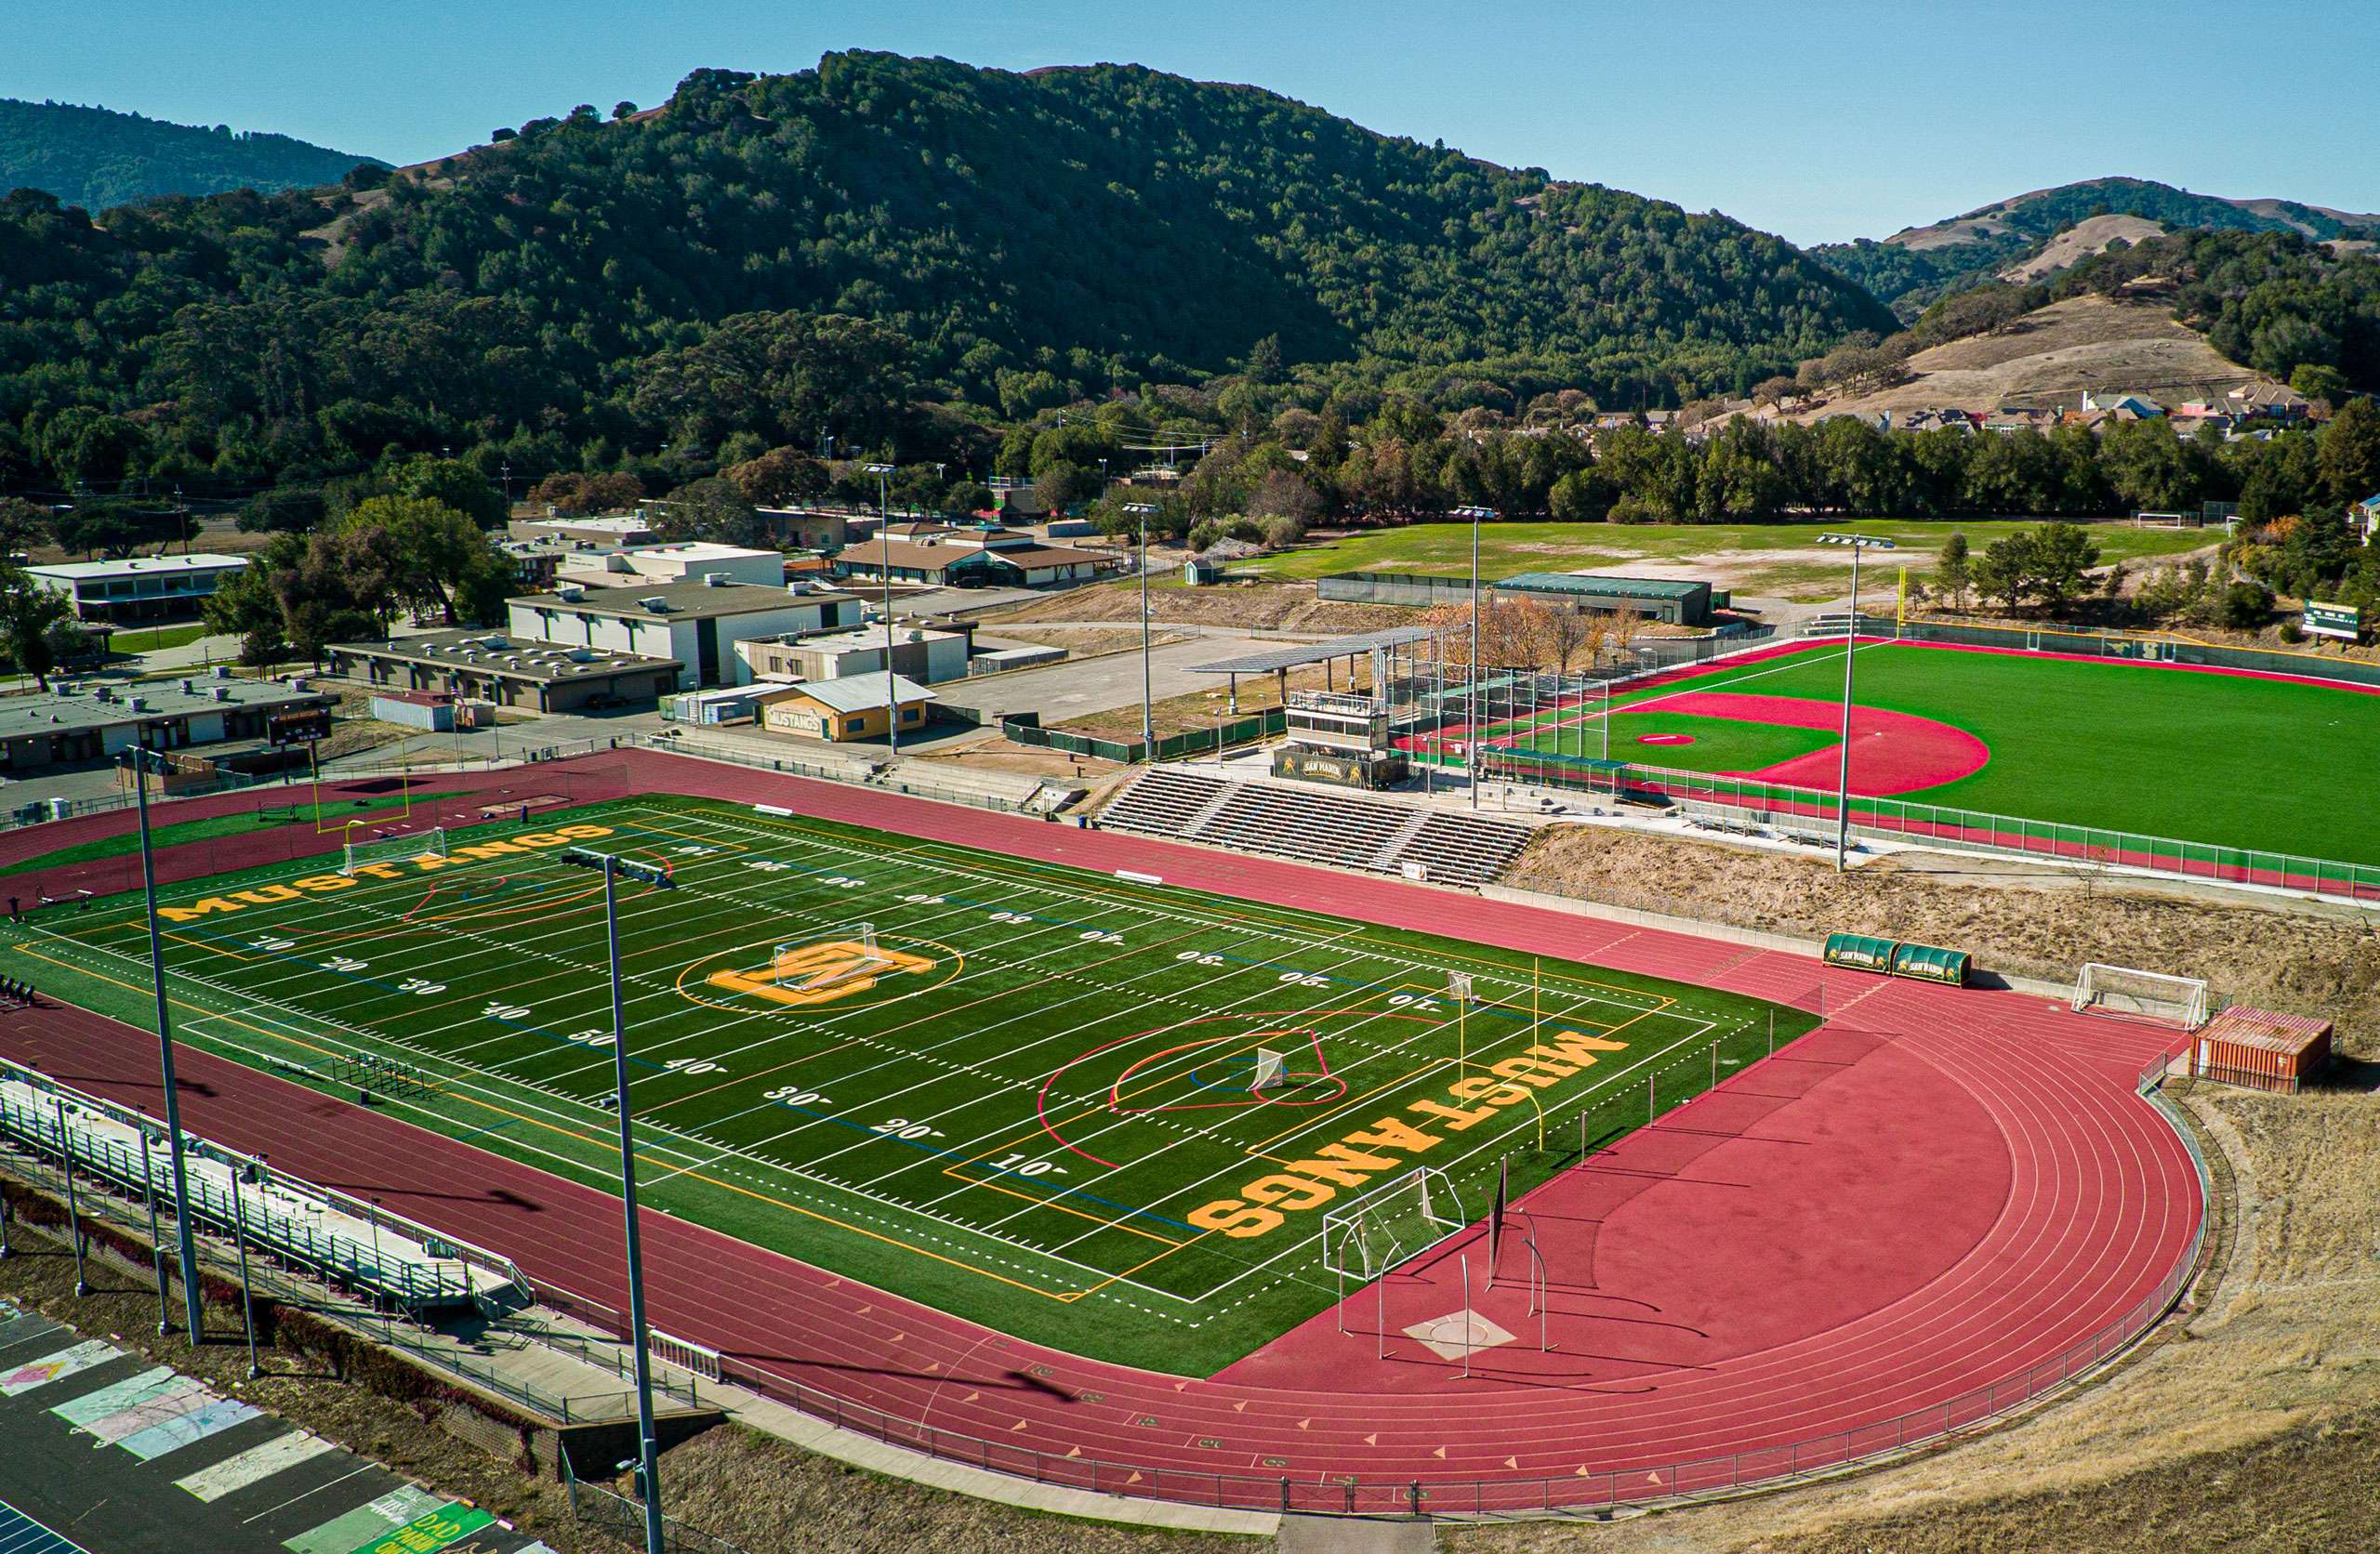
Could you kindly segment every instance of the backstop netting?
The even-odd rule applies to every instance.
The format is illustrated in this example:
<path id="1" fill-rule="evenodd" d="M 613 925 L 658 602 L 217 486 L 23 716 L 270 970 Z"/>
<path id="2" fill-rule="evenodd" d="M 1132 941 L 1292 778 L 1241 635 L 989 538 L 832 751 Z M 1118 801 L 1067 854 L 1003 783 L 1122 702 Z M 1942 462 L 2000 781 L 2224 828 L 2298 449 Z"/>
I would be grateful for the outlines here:
<path id="1" fill-rule="evenodd" d="M 2209 982 L 2203 980 L 2096 963 L 2085 963 L 2079 972 L 2071 1002 L 2073 1010 L 2112 1015 L 2193 1030 L 2204 1024 L 2212 1014 Z"/>
<path id="2" fill-rule="evenodd" d="M 1437 1168 L 1420 1166 L 1324 1216 L 1324 1266 L 1332 1272 L 1369 1280 L 1380 1277 L 1464 1229 L 1469 1222 L 1449 1179 Z"/>
<path id="3" fill-rule="evenodd" d="M 425 857 L 445 857 L 447 853 L 445 832 L 442 826 L 420 831 L 393 834 L 377 834 L 360 838 L 350 831 L 346 840 L 341 874 L 353 875 L 361 864 L 396 863 Z"/>

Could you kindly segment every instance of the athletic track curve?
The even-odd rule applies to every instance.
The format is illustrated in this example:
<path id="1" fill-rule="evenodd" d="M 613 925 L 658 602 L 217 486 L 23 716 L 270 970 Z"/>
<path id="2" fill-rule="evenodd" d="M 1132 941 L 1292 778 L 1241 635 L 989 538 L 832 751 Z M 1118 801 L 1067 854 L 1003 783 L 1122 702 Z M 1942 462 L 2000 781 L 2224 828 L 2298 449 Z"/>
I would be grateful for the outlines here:
<path id="1" fill-rule="evenodd" d="M 2036 994 L 1956 990 L 1826 969 L 1809 958 L 1554 911 L 643 752 L 438 781 L 483 791 L 447 822 L 472 820 L 488 793 L 701 794 L 1103 871 L 1130 866 L 1179 884 L 1387 925 L 1445 932 L 1452 907 L 1469 939 L 1797 1003 L 1824 986 L 1827 1024 L 1520 1201 L 1547 1254 L 1548 1353 L 1540 1353 L 1523 1264 L 1510 1247 L 1495 1289 L 1474 1288 L 1474 1310 L 1518 1337 L 1461 1363 L 1430 1357 L 1401 1327 L 1458 1310 L 1463 1264 L 1484 1286 L 1487 1249 L 1474 1231 L 1206 1380 L 1163 1376 L 1032 1346 L 669 1217 L 647 1212 L 649 1297 L 655 1324 L 722 1350 L 733 1372 L 905 1444 L 1077 1486 L 1265 1508 L 1408 1510 L 1508 1510 L 1665 1497 L 1839 1462 L 1931 1436 L 2047 1389 L 2145 1327 L 2179 1287 L 2204 1214 L 2198 1168 L 2171 1126 L 2134 1087 L 2170 1034 L 2073 1014 Z M 615 1198 L 187 1047 L 183 1050 L 185 1126 L 505 1253 L 540 1284 L 624 1307 Z M 153 1037 L 103 1018 L 55 1005 L 0 1015 L 0 1048 L 72 1084 L 155 1109 Z M 220 840 L 162 851 L 166 877 L 233 867 Z M 266 836 L 253 863 L 287 855 L 289 837 Z"/>

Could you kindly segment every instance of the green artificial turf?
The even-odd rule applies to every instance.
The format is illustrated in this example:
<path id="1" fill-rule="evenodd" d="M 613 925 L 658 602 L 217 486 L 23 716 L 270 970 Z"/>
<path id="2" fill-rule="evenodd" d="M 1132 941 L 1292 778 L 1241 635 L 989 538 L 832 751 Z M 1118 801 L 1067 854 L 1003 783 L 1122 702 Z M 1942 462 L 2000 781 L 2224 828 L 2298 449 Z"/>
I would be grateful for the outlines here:
<path id="1" fill-rule="evenodd" d="M 2118 847 L 2109 830 L 2203 845 L 2188 857 L 2234 863 L 2268 853 L 2380 866 L 2380 810 L 2361 797 L 2361 774 L 2380 769 L 2380 696 L 2338 686 L 2139 665 L 1907 644 L 1870 644 L 1858 652 L 1855 697 L 1860 705 L 1927 717 L 1973 733 L 1990 748 L 1989 764 L 1965 778 L 1884 801 L 1922 820 L 1929 804 L 2021 819 L 2089 848 Z M 1709 691 L 1836 702 L 1842 696 L 1843 648 L 1823 644 L 1794 653 L 1726 667 L 1615 699 L 1615 708 L 1646 707 L 1616 718 L 1612 756 L 1642 765 L 1700 770 L 1757 770 L 1758 762 L 1706 762 L 1693 747 L 1673 750 L 1626 744 L 1616 736 L 1621 722 L 1654 718 L 1662 700 Z M 1542 730 L 1530 738 L 1535 747 L 1579 756 L 1580 731 Z M 1858 800 L 1855 813 L 1880 806 Z"/>
<path id="2" fill-rule="evenodd" d="M 427 1090 L 382 1089 L 397 1115 L 599 1188 L 613 1184 L 609 1009 L 598 881 L 555 861 L 570 825 L 604 828 L 567 839 L 669 862 L 674 889 L 631 888 L 622 899 L 628 1008 L 645 1203 L 1017 1335 L 1082 1353 L 1185 1374 L 1208 1374 L 1330 1304 L 1338 1291 L 1318 1247 L 1326 1212 L 1425 1165 L 1444 1171 L 1471 1217 L 1484 1211 L 1500 1160 L 1519 1191 L 1817 1023 L 1812 1016 L 1747 998 L 1435 938 L 700 800 L 645 797 L 450 833 L 447 861 L 391 861 L 350 882 L 317 861 L 173 887 L 167 944 L 180 1037 L 244 1062 L 305 1069 L 335 1094 L 334 1064 L 364 1053 L 412 1064 Z M 145 934 L 136 900 L 44 909 L 6 938 L 0 968 L 50 993 L 146 1024 Z M 1567 1043 L 1573 1055 L 1524 1086 L 1487 1066 Z M 1351 1171 L 1329 1204 L 1283 1201 L 1279 1178 L 1312 1184 Z M 1260 1047 L 1288 1055 L 1283 1087 L 1250 1088 Z M 1267 1200 L 1285 1202 L 1277 1226 L 1237 1219 Z M 1472 974 L 1472 1002 L 1449 998 L 1449 968 Z M 760 988 L 838 994 L 796 1007 Z"/>

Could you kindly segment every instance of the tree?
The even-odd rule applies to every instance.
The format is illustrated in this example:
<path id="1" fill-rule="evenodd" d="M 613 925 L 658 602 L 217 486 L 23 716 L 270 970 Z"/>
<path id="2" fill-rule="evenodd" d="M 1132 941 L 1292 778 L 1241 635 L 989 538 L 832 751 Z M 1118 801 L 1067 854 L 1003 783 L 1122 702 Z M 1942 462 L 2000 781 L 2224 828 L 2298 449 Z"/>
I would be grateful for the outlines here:
<path id="1" fill-rule="evenodd" d="M 174 513 L 141 508 L 118 498 L 86 497 L 48 519 L 51 533 L 62 549 L 109 560 L 121 560 L 148 546 L 161 544 L 172 536 L 178 525 Z"/>
<path id="2" fill-rule="evenodd" d="M 2031 534 L 2028 559 L 2030 585 L 2053 615 L 2063 610 L 2084 586 L 2084 574 L 2098 562 L 2100 551 L 2082 528 L 2072 523 L 2054 522 L 2041 526 Z"/>
<path id="3" fill-rule="evenodd" d="M 624 510 L 643 500 L 643 485 L 634 475 L 624 472 L 588 473 L 564 472 L 548 476 L 530 490 L 526 498 L 534 505 L 551 507 L 557 514 L 573 517 Z"/>
<path id="4" fill-rule="evenodd" d="M 327 505 L 319 490 L 301 488 L 277 488 L 258 494 L 241 507 L 236 522 L 242 532 L 250 533 L 305 533 L 322 524 L 327 513 Z"/>
<path id="5" fill-rule="evenodd" d="M 211 632 L 235 634 L 242 638 L 241 662 L 255 667 L 278 662 L 288 654 L 283 609 L 270 574 L 276 557 L 285 560 L 292 549 L 302 548 L 303 542 L 285 533 L 251 559 L 250 566 L 224 576 L 202 606 L 204 621 Z"/>
<path id="6" fill-rule="evenodd" d="M 768 536 L 754 507 L 731 480 L 711 476 L 674 490 L 660 509 L 656 528 L 670 539 L 707 541 L 759 548 Z"/>
<path id="7" fill-rule="evenodd" d="M 1100 480 L 1098 472 L 1062 459 L 1045 466 L 1034 479 L 1033 494 L 1036 503 L 1049 513 L 1059 514 L 1076 502 L 1087 500 L 1099 494 Z"/>
<path id="8" fill-rule="evenodd" d="M 741 313 L 723 319 L 696 344 L 646 358 L 628 404 L 636 415 L 668 428 L 673 441 L 692 440 L 709 446 L 735 430 L 758 431 L 774 444 L 810 441 L 825 426 L 844 441 L 866 446 L 893 431 L 898 408 L 907 397 L 913 345 L 904 334 L 873 320 L 839 314 L 790 311 Z"/>
<path id="9" fill-rule="evenodd" d="M 508 505 L 496 486 L 470 465 L 460 460 L 420 455 L 403 462 L 389 471 L 389 484 L 395 494 L 436 503 L 462 513 L 482 529 L 502 529 L 509 517 Z"/>
<path id="10" fill-rule="evenodd" d="M 7 560 L 27 550 L 40 538 L 48 526 L 49 516 L 46 510 L 24 499 L 14 497 L 0 497 L 0 560 Z"/>
<path id="11" fill-rule="evenodd" d="M 2016 533 L 1996 539 L 1970 567 L 1974 587 L 1985 597 L 2002 599 L 2010 614 L 2020 610 L 2031 586 L 2033 539 L 2030 533 Z"/>
<path id="12" fill-rule="evenodd" d="M 790 446 L 779 446 L 722 470 L 724 477 L 733 482 L 747 500 L 756 506 L 777 507 L 819 495 L 829 484 L 826 465 Z"/>
<path id="13" fill-rule="evenodd" d="M 1283 548 L 1302 540 L 1308 526 L 1320 515 L 1323 506 L 1321 497 L 1303 480 L 1285 470 L 1274 469 L 1263 476 L 1247 504 L 1247 515 L 1260 523 L 1266 545 Z"/>
<path id="14" fill-rule="evenodd" d="M 996 499 L 995 494 L 987 484 L 976 481 L 964 480 L 952 483 L 938 504 L 941 511 L 957 514 L 970 514 L 992 509 Z"/>
<path id="15" fill-rule="evenodd" d="M 2337 405 L 2345 402 L 2351 388 L 2350 381 L 2336 366 L 2324 362 L 2305 362 L 2296 367 L 2290 373 L 2289 383 L 2292 389 L 2308 400 Z"/>
<path id="16" fill-rule="evenodd" d="M 41 691 L 48 690 L 48 676 L 60 659 L 59 626 L 73 624 L 73 603 L 64 593 L 38 585 L 13 565 L 0 566 L 0 649 L 5 649 L 16 672 L 33 676 Z"/>
<path id="17" fill-rule="evenodd" d="M 2369 398 L 2353 399 L 2339 407 L 2320 437 L 2316 458 L 2318 475 L 2325 494 L 2332 501 L 2344 505 L 2360 501 L 2380 491 L 2380 406 Z"/>
<path id="18" fill-rule="evenodd" d="M 1963 531 L 1954 530 L 1946 539 L 1940 552 L 1935 573 L 1935 582 L 1942 596 L 1954 609 L 1963 609 L 1973 585 L 1969 543 Z"/>
<path id="19" fill-rule="evenodd" d="M 341 524 L 341 534 L 351 541 L 369 530 L 377 530 L 385 542 L 390 593 L 398 603 L 416 609 L 436 609 L 445 626 L 460 624 L 456 598 L 465 582 L 483 571 L 494 547 L 488 534 L 461 511 L 434 500 L 406 496 L 377 496 L 361 503 Z"/>

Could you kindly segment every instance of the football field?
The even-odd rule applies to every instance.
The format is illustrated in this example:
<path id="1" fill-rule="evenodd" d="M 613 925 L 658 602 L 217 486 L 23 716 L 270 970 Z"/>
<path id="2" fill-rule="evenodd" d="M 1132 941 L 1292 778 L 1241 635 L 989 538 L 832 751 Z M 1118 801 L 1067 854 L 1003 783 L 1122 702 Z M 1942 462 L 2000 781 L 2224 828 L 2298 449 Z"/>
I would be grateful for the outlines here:
<path id="1" fill-rule="evenodd" d="M 610 1001 L 601 876 L 559 861 L 572 847 L 667 863 L 668 888 L 622 883 L 619 900 L 631 1094 L 646 1204 L 1033 1340 L 1183 1374 L 1207 1374 L 1331 1303 L 1339 1288 L 1322 1256 L 1325 1218 L 1431 1167 L 1440 1218 L 1483 1215 L 1502 1166 L 1515 1193 L 1814 1026 L 1814 1015 L 1739 996 L 1400 930 L 706 800 L 648 796 L 448 834 L 444 857 L 385 858 L 344 876 L 324 859 L 173 885 L 160 898 L 178 1037 L 353 1100 L 359 1057 L 396 1064 L 374 1100 L 406 1119 L 597 1186 L 616 1177 Z M 0 966 L 46 993 L 148 1025 L 146 930 L 137 895 L 46 908 L 10 928 Z"/>

